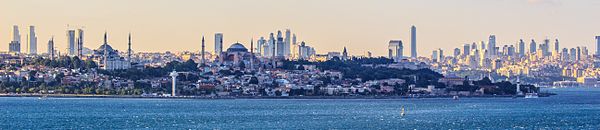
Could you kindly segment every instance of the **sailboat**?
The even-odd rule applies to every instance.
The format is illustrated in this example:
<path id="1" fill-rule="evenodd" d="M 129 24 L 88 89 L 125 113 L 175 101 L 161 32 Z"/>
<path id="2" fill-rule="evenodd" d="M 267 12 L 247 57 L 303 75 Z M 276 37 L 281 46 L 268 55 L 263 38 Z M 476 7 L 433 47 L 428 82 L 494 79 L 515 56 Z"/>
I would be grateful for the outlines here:
<path id="1" fill-rule="evenodd" d="M 405 110 L 404 106 L 402 106 L 400 115 L 403 117 L 405 114 Z"/>

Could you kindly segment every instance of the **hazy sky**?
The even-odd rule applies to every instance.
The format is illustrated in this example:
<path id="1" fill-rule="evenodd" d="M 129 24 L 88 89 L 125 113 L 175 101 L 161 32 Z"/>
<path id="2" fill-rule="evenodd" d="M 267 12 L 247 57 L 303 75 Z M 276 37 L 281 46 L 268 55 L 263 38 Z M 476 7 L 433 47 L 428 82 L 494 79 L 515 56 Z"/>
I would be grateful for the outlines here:
<path id="1" fill-rule="evenodd" d="M 363 55 L 368 51 L 372 51 L 374 55 L 386 55 L 388 41 L 394 39 L 402 39 L 405 47 L 404 55 L 410 55 L 410 25 L 416 25 L 418 30 L 418 48 L 420 56 L 429 56 L 434 48 L 443 48 L 449 54 L 450 50 L 465 43 L 486 40 L 491 33 L 497 35 L 498 45 L 515 44 L 521 37 L 527 41 L 534 37 L 539 44 L 544 38 L 560 38 L 561 47 L 587 46 L 593 54 L 594 47 L 594 35 L 600 35 L 600 0 L 0 0 L 0 43 L 0 50 L 6 51 L 12 38 L 12 25 L 20 25 L 22 41 L 26 42 L 27 26 L 35 24 L 38 37 L 38 52 L 46 52 L 48 39 L 54 34 L 56 45 L 62 53 L 67 49 L 66 36 L 67 25 L 74 27 L 85 27 L 85 47 L 95 49 L 101 44 L 104 31 L 108 31 L 110 45 L 119 50 L 126 50 L 127 33 L 133 33 L 133 50 L 138 51 L 199 51 L 201 35 L 206 35 L 207 50 L 212 52 L 214 44 L 214 32 L 224 32 L 224 49 L 236 41 L 242 42 L 248 47 L 251 38 L 257 39 L 261 36 L 267 37 L 269 33 L 288 28 L 297 35 L 299 41 L 306 41 L 308 45 L 315 47 L 318 53 L 324 53 L 330 51 L 341 51 L 345 45 L 351 55 Z M 26 45 L 22 43 L 23 51 Z"/>

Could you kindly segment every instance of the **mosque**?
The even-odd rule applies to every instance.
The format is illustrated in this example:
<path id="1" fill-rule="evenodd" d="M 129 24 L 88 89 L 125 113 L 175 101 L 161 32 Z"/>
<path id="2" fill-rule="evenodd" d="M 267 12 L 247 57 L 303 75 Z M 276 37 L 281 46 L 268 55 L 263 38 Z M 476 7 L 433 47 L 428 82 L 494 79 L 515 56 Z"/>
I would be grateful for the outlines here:
<path id="1" fill-rule="evenodd" d="M 105 32 L 104 37 L 104 44 L 99 47 L 93 52 L 92 58 L 97 64 L 98 62 L 98 66 L 100 69 L 109 70 L 118 70 L 127 69 L 131 68 L 131 62 L 127 59 L 123 57 L 120 56 L 118 50 L 114 50 L 110 45 L 108 45 L 107 39 L 107 35 Z"/>

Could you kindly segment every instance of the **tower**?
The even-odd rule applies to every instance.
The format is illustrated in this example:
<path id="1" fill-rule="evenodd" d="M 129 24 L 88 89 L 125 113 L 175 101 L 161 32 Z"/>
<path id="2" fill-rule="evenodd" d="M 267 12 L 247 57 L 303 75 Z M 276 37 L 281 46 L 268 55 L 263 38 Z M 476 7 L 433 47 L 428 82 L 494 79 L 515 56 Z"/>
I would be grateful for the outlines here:
<path id="1" fill-rule="evenodd" d="M 220 56 L 223 50 L 223 34 L 221 33 L 216 33 L 215 36 L 215 47 L 214 45 L 215 49 L 215 55 Z"/>
<path id="2" fill-rule="evenodd" d="M 29 42 L 29 53 L 32 54 L 36 54 L 37 52 L 37 37 L 35 31 L 35 26 L 30 26 L 29 29 L 30 27 Z"/>
<path id="3" fill-rule="evenodd" d="M 291 47 L 291 33 L 290 29 L 286 29 L 285 31 L 285 35 L 284 48 L 283 52 L 284 57 L 289 58 L 291 55 L 290 51 Z"/>
<path id="4" fill-rule="evenodd" d="M 76 49 L 77 47 L 77 56 L 79 56 L 81 58 L 83 55 L 83 41 L 84 31 L 82 29 L 78 29 L 78 35 Z"/>
<path id="5" fill-rule="evenodd" d="M 292 37 L 292 42 L 291 53 L 293 54 L 291 54 L 293 58 L 297 58 L 298 56 L 298 50 L 297 39 L 296 34 L 293 34 Z"/>
<path id="6" fill-rule="evenodd" d="M 13 28 L 13 39 L 9 44 L 9 52 L 20 53 L 21 48 L 20 43 L 21 45 L 21 36 L 19 32 L 19 29 L 17 25 L 14 25 Z"/>
<path id="7" fill-rule="evenodd" d="M 277 50 L 276 48 L 277 53 L 276 56 L 279 57 L 285 57 L 285 47 L 284 43 L 285 44 L 282 33 L 283 32 L 279 31 L 277 33 L 277 46 L 276 44 Z"/>
<path id="8" fill-rule="evenodd" d="M 202 40 L 201 51 L 201 57 L 202 55 L 201 61 L 201 65 L 205 65 L 206 61 L 205 63 L 205 41 L 204 36 L 202 36 Z"/>
<path id="9" fill-rule="evenodd" d="M 521 85 L 520 81 L 520 77 L 518 75 L 517 77 L 517 82 L 516 91 L 516 95 L 523 95 L 523 94 L 520 89 L 520 85 Z"/>
<path id="10" fill-rule="evenodd" d="M 108 49 L 107 36 L 107 32 L 105 32 L 104 37 L 103 52 L 103 62 L 102 64 L 104 64 L 105 69 L 106 67 L 107 62 L 108 58 L 107 60 L 108 56 L 108 52 L 109 54 Z"/>
<path id="11" fill-rule="evenodd" d="M 73 56 L 76 54 L 76 50 L 75 46 L 76 42 L 75 35 L 75 30 L 68 30 L 67 33 L 68 49 L 68 55 Z"/>
<path id="12" fill-rule="evenodd" d="M 556 40 L 555 38 L 554 48 L 555 52 L 559 52 L 560 50 L 558 37 Z"/>
<path id="13" fill-rule="evenodd" d="M 600 36 L 595 36 L 596 44 L 596 55 L 600 56 Z"/>
<path id="14" fill-rule="evenodd" d="M 416 31 L 416 27 L 413 25 L 411 28 L 411 57 L 413 58 L 417 58 L 417 40 Z"/>
<path id="15" fill-rule="evenodd" d="M 342 59 L 343 61 L 348 60 L 348 55 L 346 47 L 344 47 L 343 52 Z"/>
<path id="16" fill-rule="evenodd" d="M 536 43 L 534 39 L 532 39 L 530 45 L 530 49 L 529 47 L 530 51 L 529 49 L 530 54 L 535 54 L 537 49 L 536 47 L 537 47 Z"/>
<path id="17" fill-rule="evenodd" d="M 519 57 L 523 57 L 525 54 L 525 44 L 523 40 L 524 39 L 520 39 L 518 43 L 518 49 Z"/>
<path id="18" fill-rule="evenodd" d="M 489 36 L 488 47 L 488 51 L 490 56 L 495 56 L 497 52 L 496 47 L 496 37 L 495 35 L 491 35 Z"/>
<path id="19" fill-rule="evenodd" d="M 252 37 L 250 44 L 251 42 L 250 49 L 251 58 L 250 61 L 250 70 L 253 70 L 254 64 L 253 66 L 254 56 L 254 48 L 253 39 Z"/>
<path id="20" fill-rule="evenodd" d="M 48 47 L 47 51 L 48 49 L 48 54 L 51 60 L 53 60 L 55 56 L 54 55 L 54 36 L 52 36 L 52 37 L 48 42 Z"/>
<path id="21" fill-rule="evenodd" d="M 128 58 L 127 58 L 130 62 L 131 60 L 131 55 L 132 51 L 131 46 L 131 33 L 129 33 L 128 38 L 128 51 L 127 52 Z"/>

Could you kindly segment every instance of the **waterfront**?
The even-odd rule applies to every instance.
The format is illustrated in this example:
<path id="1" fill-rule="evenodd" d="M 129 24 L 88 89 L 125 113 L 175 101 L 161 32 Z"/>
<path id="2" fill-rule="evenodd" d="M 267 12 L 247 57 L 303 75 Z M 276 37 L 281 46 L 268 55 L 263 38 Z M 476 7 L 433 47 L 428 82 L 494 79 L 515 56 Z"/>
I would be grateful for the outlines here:
<path id="1" fill-rule="evenodd" d="M 538 99 L 508 98 L 463 98 L 456 100 L 445 98 L 417 99 L 240 99 L 204 100 L 182 99 L 80 98 L 50 98 L 43 100 L 32 97 L 6 97 L 0 98 L 0 129 L 142 129 L 146 128 L 155 129 L 167 129 L 171 128 L 182 129 L 283 129 L 410 129 L 464 129 L 468 128 L 479 129 L 594 129 L 600 128 L 597 122 L 600 118 L 600 88 L 560 88 L 560 89 L 545 89 L 558 95 Z M 407 116 L 400 117 L 400 107 L 404 105 L 407 109 Z"/>

